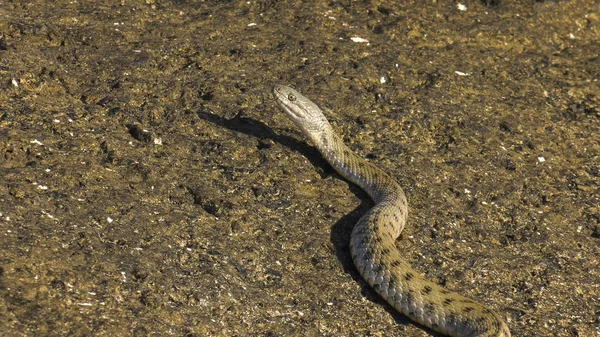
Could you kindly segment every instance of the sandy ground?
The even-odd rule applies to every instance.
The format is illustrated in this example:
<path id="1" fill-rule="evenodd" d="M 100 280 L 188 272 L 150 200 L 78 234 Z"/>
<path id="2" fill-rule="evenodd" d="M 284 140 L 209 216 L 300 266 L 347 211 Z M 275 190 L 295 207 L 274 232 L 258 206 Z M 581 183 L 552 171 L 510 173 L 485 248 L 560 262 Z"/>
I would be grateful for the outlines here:
<path id="1" fill-rule="evenodd" d="M 290 84 L 323 107 L 336 129 L 353 149 L 394 176 L 406 190 L 410 207 L 408 225 L 397 245 L 416 268 L 431 279 L 497 310 L 506 318 L 514 336 L 600 336 L 600 5 L 594 0 L 534 1 L 305 1 L 36 1 L 0 1 L 0 332 L 9 336 L 440 336 L 395 314 L 360 278 L 349 259 L 348 242 L 351 227 L 372 204 L 364 193 L 339 178 L 276 105 L 270 93 L 273 83 Z"/>

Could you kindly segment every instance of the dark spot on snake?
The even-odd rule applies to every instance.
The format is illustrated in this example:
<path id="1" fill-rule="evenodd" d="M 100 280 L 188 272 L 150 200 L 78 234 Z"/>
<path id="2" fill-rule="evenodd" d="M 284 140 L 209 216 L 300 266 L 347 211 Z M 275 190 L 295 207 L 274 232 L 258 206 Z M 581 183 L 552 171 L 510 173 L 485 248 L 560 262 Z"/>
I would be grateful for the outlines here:
<path id="1" fill-rule="evenodd" d="M 427 285 L 428 286 L 426 286 L 422 289 L 422 293 L 425 294 L 429 294 L 432 290 L 432 288 L 431 287 Z"/>
<path id="2" fill-rule="evenodd" d="M 449 298 L 445 298 L 447 299 L 444 299 L 443 304 L 445 306 L 447 306 L 454 302 L 454 299 Z"/>
<path id="3" fill-rule="evenodd" d="M 404 275 L 404 279 L 407 281 L 409 281 L 414 278 L 414 274 L 413 274 L 409 272 Z"/>
<path id="4" fill-rule="evenodd" d="M 407 298 L 405 299 L 407 303 L 413 303 L 413 298 L 414 296 L 409 292 L 410 293 L 406 293 L 403 295 Z"/>
<path id="5" fill-rule="evenodd" d="M 493 311 L 490 309 L 486 307 L 485 308 L 484 306 L 483 311 L 488 314 L 493 314 Z"/>
<path id="6" fill-rule="evenodd" d="M 451 292 L 451 291 L 444 289 L 443 288 L 440 292 L 443 294 L 450 294 Z"/>
<path id="7" fill-rule="evenodd" d="M 398 267 L 400 265 L 400 261 L 396 260 L 394 260 L 391 264 L 392 267 Z"/>
<path id="8" fill-rule="evenodd" d="M 385 248 L 381 249 L 381 254 L 384 255 L 388 255 L 390 253 L 390 249 L 388 248 Z"/>
<path id="9" fill-rule="evenodd" d="M 437 311 L 433 308 L 436 307 L 430 303 L 425 303 L 424 306 L 424 312 L 435 312 Z M 435 324 L 431 324 L 434 326 L 435 326 Z"/>
<path id="10" fill-rule="evenodd" d="M 468 313 L 469 313 L 475 309 L 472 307 L 467 307 L 463 309 L 463 312 Z"/>

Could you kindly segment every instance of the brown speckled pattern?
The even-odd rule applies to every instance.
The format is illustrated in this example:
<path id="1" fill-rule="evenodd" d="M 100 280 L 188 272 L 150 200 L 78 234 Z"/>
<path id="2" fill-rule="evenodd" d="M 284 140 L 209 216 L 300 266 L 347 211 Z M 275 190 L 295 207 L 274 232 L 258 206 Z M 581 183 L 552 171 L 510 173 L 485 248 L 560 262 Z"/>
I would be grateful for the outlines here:
<path id="1" fill-rule="evenodd" d="M 389 303 L 396 309 L 414 321 L 449 336 L 462 337 L 510 337 L 510 332 L 506 324 L 497 313 L 482 305 L 427 280 L 412 268 L 395 247 L 395 241 L 404 227 L 408 210 L 406 197 L 397 182 L 384 172 L 351 151 L 334 132 L 321 110 L 312 102 L 293 89 L 285 86 L 278 85 L 272 90 L 280 106 L 286 111 L 289 118 L 306 134 L 336 171 L 348 180 L 362 188 L 375 201 L 375 206 L 362 216 L 352 231 L 350 247 L 353 260 L 362 277 Z"/>

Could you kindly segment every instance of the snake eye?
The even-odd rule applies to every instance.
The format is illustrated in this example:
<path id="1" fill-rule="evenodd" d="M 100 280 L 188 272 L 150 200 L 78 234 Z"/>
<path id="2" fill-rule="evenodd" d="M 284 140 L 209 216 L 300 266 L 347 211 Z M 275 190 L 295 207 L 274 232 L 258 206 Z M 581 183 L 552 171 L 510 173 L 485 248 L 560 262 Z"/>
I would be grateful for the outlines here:
<path id="1" fill-rule="evenodd" d="M 292 102 L 296 100 L 296 97 L 292 94 L 288 94 L 288 100 Z"/>

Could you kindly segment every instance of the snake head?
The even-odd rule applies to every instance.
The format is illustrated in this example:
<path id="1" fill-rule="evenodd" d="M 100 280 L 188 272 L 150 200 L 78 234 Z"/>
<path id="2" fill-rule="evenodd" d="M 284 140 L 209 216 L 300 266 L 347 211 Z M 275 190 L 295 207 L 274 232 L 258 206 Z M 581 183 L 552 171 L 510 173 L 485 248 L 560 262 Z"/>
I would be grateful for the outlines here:
<path id="1" fill-rule="evenodd" d="M 312 140 L 317 142 L 325 137 L 322 137 L 328 133 L 333 133 L 330 125 L 320 108 L 314 103 L 297 91 L 289 87 L 281 85 L 275 85 L 273 89 L 273 93 L 278 103 L 285 111 L 288 117 Z"/>

